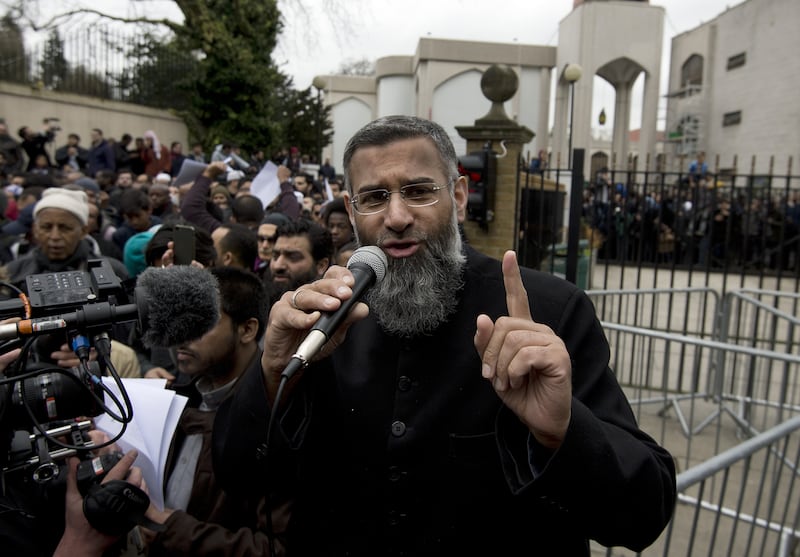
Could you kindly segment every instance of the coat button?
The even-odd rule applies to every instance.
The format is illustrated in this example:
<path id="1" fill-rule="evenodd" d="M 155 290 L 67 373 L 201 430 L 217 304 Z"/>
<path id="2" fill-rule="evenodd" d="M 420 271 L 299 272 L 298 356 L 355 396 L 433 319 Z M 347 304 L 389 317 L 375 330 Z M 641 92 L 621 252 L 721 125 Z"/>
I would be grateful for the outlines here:
<path id="1" fill-rule="evenodd" d="M 390 466 L 388 472 L 388 477 L 391 482 L 397 482 L 403 477 L 404 473 L 400 467 L 396 466 Z"/>
<path id="2" fill-rule="evenodd" d="M 404 435 L 406 431 L 406 425 L 401 421 L 394 421 L 391 426 L 391 431 L 392 435 L 396 437 L 400 437 Z"/>
<path id="3" fill-rule="evenodd" d="M 398 389 L 404 392 L 410 390 L 412 385 L 412 380 L 407 376 L 401 376 L 398 380 Z"/>

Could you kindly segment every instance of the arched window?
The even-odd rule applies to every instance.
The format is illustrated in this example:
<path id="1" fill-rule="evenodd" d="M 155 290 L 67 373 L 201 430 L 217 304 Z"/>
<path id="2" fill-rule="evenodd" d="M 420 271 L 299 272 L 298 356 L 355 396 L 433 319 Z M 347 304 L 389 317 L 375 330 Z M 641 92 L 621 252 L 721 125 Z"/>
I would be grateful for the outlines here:
<path id="1" fill-rule="evenodd" d="M 685 89 L 691 86 L 699 87 L 702 86 L 703 78 L 703 57 L 697 54 L 692 54 L 684 63 L 681 69 L 681 89 Z"/>

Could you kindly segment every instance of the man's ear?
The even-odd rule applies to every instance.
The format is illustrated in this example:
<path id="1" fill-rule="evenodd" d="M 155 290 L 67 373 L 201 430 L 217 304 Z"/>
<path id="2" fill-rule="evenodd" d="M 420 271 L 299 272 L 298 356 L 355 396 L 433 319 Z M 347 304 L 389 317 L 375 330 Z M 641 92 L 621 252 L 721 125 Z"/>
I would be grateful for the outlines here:
<path id="1" fill-rule="evenodd" d="M 248 343 L 254 341 L 257 333 L 259 324 L 257 318 L 251 317 L 243 323 L 238 325 L 241 343 Z"/>
<path id="2" fill-rule="evenodd" d="M 326 271 L 330 265 L 330 259 L 326 257 L 321 259 L 316 263 L 317 273 L 317 278 L 322 278 Z"/>
<path id="3" fill-rule="evenodd" d="M 344 199 L 345 208 L 352 226 L 355 230 L 355 221 L 353 208 L 351 202 L 350 203 L 351 198 L 350 194 L 345 190 L 342 194 L 342 198 Z"/>
<path id="4" fill-rule="evenodd" d="M 457 217 L 459 223 L 463 223 L 466 218 L 466 212 L 468 197 L 468 178 L 465 176 L 460 176 L 454 183 L 454 189 L 453 193 L 454 199 L 457 209 Z"/>

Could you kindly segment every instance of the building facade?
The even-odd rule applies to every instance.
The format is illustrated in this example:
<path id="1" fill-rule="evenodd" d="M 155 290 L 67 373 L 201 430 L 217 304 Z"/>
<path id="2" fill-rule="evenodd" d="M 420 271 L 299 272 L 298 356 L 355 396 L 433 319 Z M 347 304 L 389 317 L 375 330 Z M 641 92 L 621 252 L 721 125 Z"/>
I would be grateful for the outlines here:
<path id="1" fill-rule="evenodd" d="M 785 174 L 791 156 L 796 162 L 800 157 L 800 35 L 800 3 L 796 0 L 748 0 L 727 10 L 714 19 L 672 39 L 666 128 L 670 158 L 674 165 L 686 165 L 701 151 L 706 152 L 706 160 L 714 171 L 718 158 L 720 172 L 745 172 L 768 173 L 772 162 L 774 174 Z M 734 156 L 738 162 L 734 170 Z M 686 169 L 678 166 L 671 170 Z"/>
<path id="2" fill-rule="evenodd" d="M 494 63 L 511 66 L 519 78 L 519 88 L 514 96 L 505 103 L 505 110 L 516 122 L 533 130 L 536 136 L 524 148 L 531 152 L 548 148 L 548 126 L 551 74 L 556 58 L 556 47 L 515 44 L 487 43 L 424 38 L 419 41 L 415 56 L 394 56 L 377 59 L 375 76 L 317 76 L 313 82 L 324 92 L 325 104 L 332 106 L 333 142 L 323 152 L 323 158 L 330 158 L 335 167 L 341 168 L 341 159 L 347 140 L 362 126 L 376 117 L 394 114 L 414 115 L 435 120 L 447 130 L 459 154 L 466 152 L 466 142 L 455 130 L 456 126 L 468 125 L 488 112 L 492 103 L 481 94 L 480 81 L 484 71 Z"/>

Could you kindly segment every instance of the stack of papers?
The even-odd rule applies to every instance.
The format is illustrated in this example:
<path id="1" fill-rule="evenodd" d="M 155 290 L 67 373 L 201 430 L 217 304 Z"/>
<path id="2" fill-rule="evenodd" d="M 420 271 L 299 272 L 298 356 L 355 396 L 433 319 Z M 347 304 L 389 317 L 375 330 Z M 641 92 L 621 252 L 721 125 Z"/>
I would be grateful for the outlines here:
<path id="1" fill-rule="evenodd" d="M 133 419 L 128 425 L 122 437 L 116 442 L 122 451 L 126 452 L 134 448 L 140 452 L 135 464 L 142 470 L 152 504 L 160 510 L 164 510 L 164 478 L 167 455 L 180 417 L 188 399 L 166 388 L 166 379 L 123 378 L 122 383 L 130 399 L 133 410 Z M 95 418 L 96 429 L 106 432 L 110 438 L 116 437 L 122 429 L 122 424 L 105 413 Z M 118 386 L 111 377 L 103 377 L 104 383 L 124 405 Z M 116 413 L 120 413 L 115 404 L 106 395 L 106 405 Z"/>

